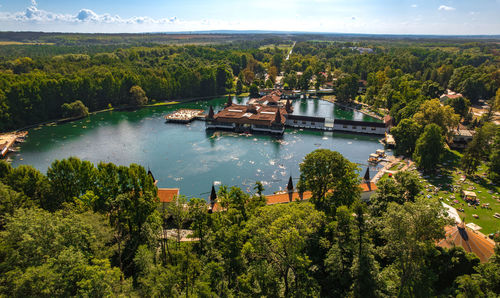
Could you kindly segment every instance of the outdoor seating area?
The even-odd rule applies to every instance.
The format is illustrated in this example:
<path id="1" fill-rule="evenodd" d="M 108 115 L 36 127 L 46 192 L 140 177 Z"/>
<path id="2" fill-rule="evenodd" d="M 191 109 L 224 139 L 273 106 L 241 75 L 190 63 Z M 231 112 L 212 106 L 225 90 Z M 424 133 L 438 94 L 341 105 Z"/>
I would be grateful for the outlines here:
<path id="1" fill-rule="evenodd" d="M 480 201 L 477 197 L 476 193 L 472 191 L 462 190 L 462 197 L 468 204 L 475 205 L 479 205 Z"/>
<path id="2" fill-rule="evenodd" d="M 420 178 L 420 182 L 424 188 L 421 194 L 430 199 L 435 198 L 453 207 L 459 212 L 459 216 L 469 223 L 474 223 L 477 229 L 481 229 L 484 233 L 489 234 L 498 231 L 500 226 L 500 205 L 499 186 L 493 181 L 489 180 L 485 173 L 485 168 L 480 167 L 476 175 L 466 176 L 458 167 L 451 170 L 438 167 L 435 173 L 428 173 L 416 172 Z M 452 164 L 452 161 L 447 161 L 448 165 Z"/>

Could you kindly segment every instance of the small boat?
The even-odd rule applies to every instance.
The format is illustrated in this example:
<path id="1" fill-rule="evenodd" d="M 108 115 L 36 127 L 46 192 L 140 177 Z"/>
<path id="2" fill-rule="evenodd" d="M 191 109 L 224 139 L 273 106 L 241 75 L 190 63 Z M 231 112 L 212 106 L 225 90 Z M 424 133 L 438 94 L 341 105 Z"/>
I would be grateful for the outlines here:
<path id="1" fill-rule="evenodd" d="M 384 157 L 386 155 L 384 150 L 382 149 L 378 149 L 377 151 L 376 149 L 376 154 L 380 157 Z"/>
<path id="2" fill-rule="evenodd" d="M 373 154 L 370 154 L 368 161 L 370 163 L 375 163 L 375 164 L 379 162 L 379 155 L 377 154 L 371 153 Z"/>

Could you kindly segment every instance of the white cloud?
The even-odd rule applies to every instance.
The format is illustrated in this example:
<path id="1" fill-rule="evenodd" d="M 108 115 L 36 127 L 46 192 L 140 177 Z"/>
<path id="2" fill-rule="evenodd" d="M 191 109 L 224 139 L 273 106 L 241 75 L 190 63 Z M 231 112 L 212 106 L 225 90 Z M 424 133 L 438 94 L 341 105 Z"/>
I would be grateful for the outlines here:
<path id="1" fill-rule="evenodd" d="M 412 4 L 411 6 L 412 8 L 416 8 L 419 6 L 416 4 Z"/>
<path id="2" fill-rule="evenodd" d="M 13 13 L 5 12 L 0 12 L 0 22 L 15 22 L 20 25 L 24 23 L 32 24 L 34 23 L 42 25 L 47 24 L 62 23 L 71 25 L 72 24 L 92 24 L 139 25 L 145 25 L 149 24 L 158 25 L 165 25 L 178 23 L 180 21 L 174 16 L 169 18 L 155 19 L 148 17 L 139 16 L 123 19 L 118 15 L 113 16 L 107 13 L 103 14 L 98 14 L 91 10 L 85 8 L 80 10 L 76 15 L 55 13 L 39 9 L 35 0 L 31 0 L 32 5 L 26 8 L 24 12 L 17 12 Z"/>
<path id="3" fill-rule="evenodd" d="M 101 14 L 85 7 L 70 14 L 65 14 L 42 10 L 38 5 L 31 5 L 24 10 L 17 12 L 0 11 L 0 26 L 1 30 L 24 31 L 71 32 L 129 33 L 140 32 L 168 32 L 214 30 L 265 30 L 329 32 L 392 34 L 499 34 L 497 27 L 471 20 L 473 25 L 466 26 L 462 23 L 452 23 L 433 20 L 429 21 L 425 16 L 417 15 L 415 19 L 407 20 L 405 26 L 393 26 L 400 23 L 387 18 L 381 19 L 368 19 L 351 11 L 347 12 L 338 18 L 334 18 L 323 16 L 312 16 L 278 15 L 273 18 L 269 18 L 256 16 L 251 19 L 240 18 L 236 20 L 211 18 L 190 20 L 180 19 L 174 16 L 162 18 L 153 18 L 146 16 L 137 16 L 125 18 L 107 13 Z M 289 0 L 295 3 L 304 0 Z M 439 7 L 442 11 L 451 10 Z M 266 0 L 255 0 L 259 1 L 270 1 Z"/>
<path id="4" fill-rule="evenodd" d="M 76 18 L 81 21 L 86 21 L 91 20 L 93 21 L 98 19 L 98 15 L 91 10 L 89 9 L 81 9 L 79 13 L 77 14 Z"/>
<path id="5" fill-rule="evenodd" d="M 455 8 L 450 6 L 442 5 L 438 7 L 438 10 L 443 11 L 451 11 L 455 10 Z"/>

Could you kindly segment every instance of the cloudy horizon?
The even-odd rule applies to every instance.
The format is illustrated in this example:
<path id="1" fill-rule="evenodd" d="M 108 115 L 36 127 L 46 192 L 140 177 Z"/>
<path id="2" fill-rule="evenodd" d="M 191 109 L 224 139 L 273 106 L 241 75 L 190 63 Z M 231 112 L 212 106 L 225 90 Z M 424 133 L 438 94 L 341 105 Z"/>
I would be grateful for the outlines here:
<path id="1" fill-rule="evenodd" d="M 136 0 L 122 0 L 120 7 L 107 0 L 72 1 L 52 0 L 27 1 L 0 0 L 0 25 L 3 31 L 33 31 L 56 32 L 101 33 L 130 33 L 231 30 L 289 31 L 376 34 L 420 34 L 443 35 L 500 35 L 500 21 L 497 15 L 500 10 L 500 0 L 483 0 L 479 6 L 465 1 L 445 1 L 423 0 L 419 1 L 395 0 L 375 1 L 375 4 L 359 0 L 350 1 L 336 0 L 283 0 L 269 1 L 259 0 L 248 3 L 238 0 L 232 1 L 216 0 L 209 3 L 198 0 L 189 0 L 179 3 L 161 0 L 151 0 L 144 4 Z"/>

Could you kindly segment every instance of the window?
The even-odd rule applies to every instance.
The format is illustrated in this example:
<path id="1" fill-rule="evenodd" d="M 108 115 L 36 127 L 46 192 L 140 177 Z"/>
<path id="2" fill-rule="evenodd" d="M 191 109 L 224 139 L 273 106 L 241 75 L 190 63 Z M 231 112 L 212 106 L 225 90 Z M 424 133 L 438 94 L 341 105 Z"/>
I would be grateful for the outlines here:
<path id="1" fill-rule="evenodd" d="M 311 122 L 311 125 L 315 125 L 315 122 Z"/>
<path id="2" fill-rule="evenodd" d="M 302 121 L 302 124 L 306 124 L 306 121 Z"/>
<path id="3" fill-rule="evenodd" d="M 348 128 L 347 125 L 343 125 L 343 128 Z"/>
<path id="4" fill-rule="evenodd" d="M 366 127 L 362 127 L 362 130 L 366 130 Z"/>
<path id="5" fill-rule="evenodd" d="M 357 127 L 356 126 L 352 126 L 352 129 L 357 129 Z"/>
<path id="6" fill-rule="evenodd" d="M 296 124 L 297 124 L 297 120 L 294 120 L 293 123 Z"/>
<path id="7" fill-rule="evenodd" d="M 371 130 L 374 131 L 377 129 L 374 127 L 372 127 Z"/>

